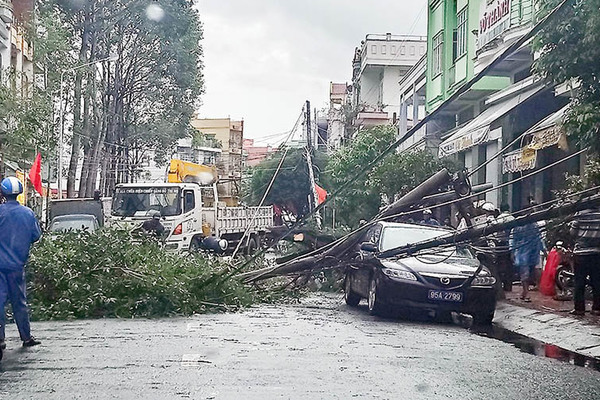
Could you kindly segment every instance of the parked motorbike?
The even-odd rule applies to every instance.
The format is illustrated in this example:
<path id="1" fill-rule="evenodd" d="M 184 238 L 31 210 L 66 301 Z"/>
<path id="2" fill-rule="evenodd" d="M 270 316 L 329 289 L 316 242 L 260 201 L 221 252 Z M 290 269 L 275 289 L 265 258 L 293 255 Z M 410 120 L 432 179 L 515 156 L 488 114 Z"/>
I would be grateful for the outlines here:
<path id="1" fill-rule="evenodd" d="M 555 280 L 555 284 L 558 290 L 564 294 L 572 295 L 575 285 L 574 262 L 573 250 L 565 246 L 562 241 L 556 243 L 555 248 L 558 252 L 560 256 L 559 264 L 556 270 Z M 586 299 L 591 295 L 591 283 L 589 277 L 586 280 Z"/>
<path id="2" fill-rule="evenodd" d="M 572 250 L 562 244 L 564 242 L 558 241 L 555 246 L 560 258 L 559 264 L 556 270 L 555 283 L 558 290 L 565 292 L 569 290 L 572 291 L 574 287 L 574 260 Z"/>

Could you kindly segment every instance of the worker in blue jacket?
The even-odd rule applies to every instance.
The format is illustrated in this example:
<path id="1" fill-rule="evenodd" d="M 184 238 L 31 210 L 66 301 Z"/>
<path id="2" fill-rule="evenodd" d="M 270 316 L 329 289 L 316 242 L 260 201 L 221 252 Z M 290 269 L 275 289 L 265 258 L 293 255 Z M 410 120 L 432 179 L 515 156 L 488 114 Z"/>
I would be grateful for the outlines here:
<path id="1" fill-rule="evenodd" d="M 26 296 L 25 267 L 28 258 L 31 245 L 42 237 L 39 224 L 32 210 L 19 204 L 16 200 L 18 195 L 23 192 L 23 187 L 20 181 L 14 177 L 7 177 L 0 182 L 0 191 L 6 200 L 6 204 L 0 204 L 0 359 L 5 346 L 5 306 L 7 299 L 11 302 L 15 320 L 24 347 L 31 347 L 41 343 L 31 335 L 29 313 Z"/>

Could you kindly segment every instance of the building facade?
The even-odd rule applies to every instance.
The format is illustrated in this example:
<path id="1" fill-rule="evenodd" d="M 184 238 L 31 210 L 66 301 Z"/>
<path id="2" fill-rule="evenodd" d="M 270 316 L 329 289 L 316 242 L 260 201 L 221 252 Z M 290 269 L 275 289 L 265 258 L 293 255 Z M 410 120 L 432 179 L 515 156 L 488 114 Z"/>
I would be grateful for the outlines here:
<path id="1" fill-rule="evenodd" d="M 256 146 L 254 139 L 243 139 L 244 163 L 244 167 L 253 167 L 259 164 L 268 157 L 271 153 L 277 152 L 277 148 L 270 145 L 264 146 Z"/>
<path id="2" fill-rule="evenodd" d="M 531 72 L 534 56 L 528 44 L 503 59 L 498 58 L 509 46 L 529 32 L 535 23 L 533 0 L 430 0 L 429 5 L 426 106 L 428 112 L 438 111 L 432 125 L 441 139 L 438 152 L 440 158 L 449 157 L 474 174 L 470 177 L 473 184 L 488 182 L 496 186 L 517 178 L 526 170 L 544 167 L 547 163 L 565 156 L 565 146 L 559 147 L 557 138 L 545 141 L 552 144 L 537 150 L 523 148 L 537 134 L 532 130 L 540 122 L 558 113 L 569 101 L 568 97 L 539 81 Z M 578 171 L 579 160 L 574 160 L 549 171 L 519 182 L 500 190 L 487 193 L 484 199 L 495 204 L 508 203 L 513 210 L 518 209 L 531 197 L 540 203 L 549 199 L 560 184 L 556 176 L 572 170 Z M 486 75 L 459 96 L 455 95 L 467 83 L 484 71 Z M 540 155 L 533 161 L 532 150 Z M 498 157 L 500 151 L 509 153 Z"/>
<path id="3" fill-rule="evenodd" d="M 22 95 L 28 95 L 29 86 L 34 82 L 33 48 L 25 34 L 27 25 L 29 22 L 33 12 L 33 0 L 21 0 L 17 1 L 5 0 L 0 0 L 0 84 L 8 85 L 12 88 L 21 91 Z"/>
<path id="4" fill-rule="evenodd" d="M 425 54 L 427 45 L 427 37 L 394 35 L 388 33 L 384 35 L 370 34 L 361 42 L 361 46 L 356 48 L 353 63 L 353 71 L 351 104 L 356 113 L 354 124 L 356 128 L 394 123 L 398 115 L 400 94 L 398 82 Z"/>
<path id="5" fill-rule="evenodd" d="M 243 164 L 243 129 L 244 125 L 243 121 L 235 121 L 230 118 L 210 119 L 205 119 L 194 117 L 191 122 L 192 127 L 200 134 L 202 138 L 218 144 L 221 150 L 220 161 L 216 162 L 220 182 L 219 189 L 221 198 L 230 205 L 237 204 L 240 195 Z"/>
<path id="6" fill-rule="evenodd" d="M 34 81 L 33 49 L 25 34 L 27 26 L 30 22 L 33 11 L 33 0 L 22 0 L 18 1 L 0 0 L 0 85 L 10 89 L 15 95 L 25 97 L 30 95 L 30 88 Z M 16 176 L 26 185 L 25 171 L 28 166 L 13 163 L 5 159 L 0 153 L 0 179 L 5 175 Z M 0 109 L 0 140 L 2 140 L 2 133 L 11 128 L 5 125 L 7 121 L 2 116 L 4 110 Z M 39 211 L 42 202 L 38 204 L 30 204 Z M 25 194 L 20 197 L 20 201 L 25 202 Z"/>
<path id="7" fill-rule="evenodd" d="M 345 83 L 336 83 L 330 82 L 329 99 L 329 108 L 327 113 L 326 122 L 327 126 L 326 128 L 327 148 L 332 149 L 336 149 L 346 142 L 347 136 L 346 128 L 347 118 L 346 114 L 349 110 L 351 106 L 351 97 L 352 87 Z"/>

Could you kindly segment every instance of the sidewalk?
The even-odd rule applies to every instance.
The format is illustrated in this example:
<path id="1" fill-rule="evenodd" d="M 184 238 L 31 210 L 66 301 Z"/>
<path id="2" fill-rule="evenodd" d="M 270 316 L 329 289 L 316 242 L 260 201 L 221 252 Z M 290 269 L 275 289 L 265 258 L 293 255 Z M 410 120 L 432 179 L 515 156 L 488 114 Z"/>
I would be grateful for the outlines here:
<path id="1" fill-rule="evenodd" d="M 506 300 L 499 301 L 494 322 L 500 327 L 516 333 L 547 344 L 551 344 L 574 353 L 589 357 L 600 359 L 600 317 L 590 315 L 591 302 L 587 302 L 588 313 L 582 317 L 575 317 L 568 314 L 573 307 L 573 301 L 557 301 L 536 291 L 530 291 L 531 303 L 520 300 L 520 287 L 514 285 L 513 292 L 506 293 Z"/>

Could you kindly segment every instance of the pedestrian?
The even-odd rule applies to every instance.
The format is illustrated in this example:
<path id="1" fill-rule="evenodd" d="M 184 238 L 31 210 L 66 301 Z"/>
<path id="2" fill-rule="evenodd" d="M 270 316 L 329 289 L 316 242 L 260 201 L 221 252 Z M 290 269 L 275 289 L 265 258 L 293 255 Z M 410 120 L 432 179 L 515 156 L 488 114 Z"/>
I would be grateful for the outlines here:
<path id="1" fill-rule="evenodd" d="M 496 234 L 497 240 L 497 263 L 500 280 L 504 291 L 508 292 L 512 291 L 512 284 L 514 272 L 514 268 L 509 247 L 510 229 L 501 231 Z M 511 214 L 509 205 L 503 202 L 500 207 L 500 213 L 496 220 L 498 224 L 512 222 L 515 218 Z"/>
<path id="2" fill-rule="evenodd" d="M 154 210 L 150 212 L 151 219 L 145 221 L 142 225 L 142 229 L 149 234 L 153 235 L 158 238 L 162 238 L 164 234 L 165 230 L 164 226 L 160 223 L 161 214 L 158 210 Z"/>
<path id="3" fill-rule="evenodd" d="M 443 221 L 443 226 L 446 227 L 454 229 L 451 222 L 451 219 L 448 215 Z"/>
<path id="4" fill-rule="evenodd" d="M 511 237 L 509 245 L 513 258 L 514 265 L 518 268 L 520 276 L 522 288 L 521 300 L 527 302 L 531 302 L 529 295 L 529 285 L 535 279 L 535 268 L 538 264 L 540 260 L 540 252 L 546 252 L 541 236 L 538 225 L 534 222 L 516 227 L 511 232 Z"/>
<path id="5" fill-rule="evenodd" d="M 425 225 L 436 226 L 440 226 L 440 224 L 432 215 L 432 211 L 426 208 L 423 212 L 423 218 L 420 222 L 420 224 Z"/>
<path id="6" fill-rule="evenodd" d="M 570 233 L 575 239 L 575 245 L 573 250 L 574 258 L 575 277 L 574 298 L 574 308 L 570 313 L 574 315 L 585 315 L 585 289 L 587 276 L 589 276 L 592 288 L 593 296 L 593 303 L 591 313 L 594 315 L 600 315 L 600 264 L 597 263 L 600 256 L 600 208 L 595 209 L 582 211 L 575 214 L 574 219 L 570 225 Z"/>
<path id="7" fill-rule="evenodd" d="M 0 189 L 7 202 L 0 206 L 0 359 L 5 346 L 5 301 L 10 300 L 16 324 L 24 347 L 31 347 L 41 343 L 31 335 L 29 313 L 26 296 L 25 267 L 28 258 L 31 245 L 41 238 L 41 231 L 37 220 L 32 210 L 19 204 L 16 199 L 23 191 L 23 187 L 20 181 L 14 177 L 7 177 L 0 182 Z"/>

